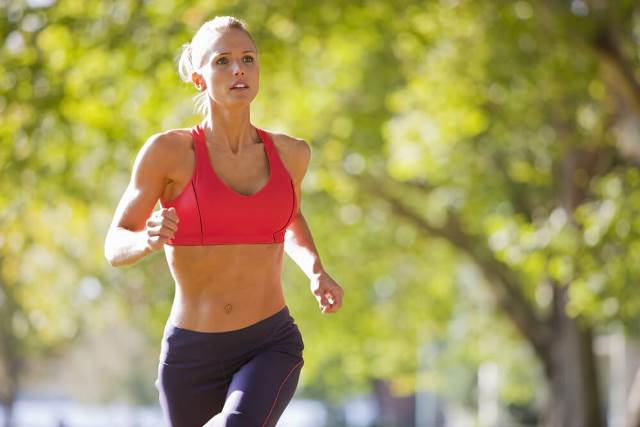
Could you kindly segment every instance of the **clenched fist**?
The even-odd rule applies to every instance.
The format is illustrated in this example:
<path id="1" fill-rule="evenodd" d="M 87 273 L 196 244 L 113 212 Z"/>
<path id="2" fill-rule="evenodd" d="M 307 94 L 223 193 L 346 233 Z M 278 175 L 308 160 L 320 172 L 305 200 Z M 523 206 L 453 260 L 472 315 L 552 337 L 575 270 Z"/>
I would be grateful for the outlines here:
<path id="1" fill-rule="evenodd" d="M 334 313 L 340 309 L 343 301 L 344 290 L 328 273 L 324 272 L 323 273 L 312 278 L 310 284 L 311 290 L 318 302 L 320 309 L 323 314 Z"/>
<path id="2" fill-rule="evenodd" d="M 148 218 L 146 223 L 147 245 L 154 251 L 162 248 L 167 241 L 172 238 L 177 230 L 179 221 L 175 208 L 172 207 L 167 209 L 163 208 L 152 213 L 152 215 Z"/>

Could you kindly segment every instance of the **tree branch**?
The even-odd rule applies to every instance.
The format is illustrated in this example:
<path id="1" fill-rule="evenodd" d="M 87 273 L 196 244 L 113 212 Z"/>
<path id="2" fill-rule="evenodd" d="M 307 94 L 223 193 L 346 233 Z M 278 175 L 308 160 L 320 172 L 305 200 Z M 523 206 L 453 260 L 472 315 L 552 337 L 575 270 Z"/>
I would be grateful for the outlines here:
<path id="1" fill-rule="evenodd" d="M 596 51 L 603 62 L 609 66 L 616 76 L 612 81 L 619 86 L 618 91 L 627 101 L 637 117 L 640 118 L 640 82 L 636 79 L 634 68 L 631 62 L 625 55 L 621 48 L 619 39 L 610 25 L 604 25 L 596 34 L 591 43 L 592 48 Z"/>
<path id="2" fill-rule="evenodd" d="M 432 225 L 419 215 L 410 209 L 397 197 L 384 190 L 384 186 L 372 179 L 360 176 L 355 178 L 371 192 L 387 202 L 395 213 L 406 220 L 410 221 L 415 227 L 426 235 L 439 237 L 448 241 L 454 246 L 466 253 L 479 267 L 490 285 L 499 305 L 503 309 L 519 331 L 530 343 L 537 354 L 544 363 L 550 363 L 548 348 L 551 332 L 544 321 L 538 318 L 531 306 L 520 291 L 515 276 L 508 266 L 496 259 L 490 249 L 483 243 L 481 239 L 465 231 L 456 217 L 449 212 L 445 225 L 440 227 Z"/>

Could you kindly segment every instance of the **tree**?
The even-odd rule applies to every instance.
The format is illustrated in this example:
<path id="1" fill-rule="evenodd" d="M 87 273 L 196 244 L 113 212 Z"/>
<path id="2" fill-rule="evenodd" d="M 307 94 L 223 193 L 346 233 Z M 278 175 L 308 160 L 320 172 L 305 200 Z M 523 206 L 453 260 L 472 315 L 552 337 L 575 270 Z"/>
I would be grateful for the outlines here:
<path id="1" fill-rule="evenodd" d="M 637 147 L 639 110 L 637 42 L 632 35 L 639 18 L 635 2 L 552 2 L 408 1 L 401 10 L 394 2 L 323 2 L 319 5 L 237 1 L 214 7 L 210 2 L 75 2 L 67 0 L 37 10 L 15 1 L 4 6 L 0 29 L 5 41 L 0 61 L 1 159 L 3 178 L 0 195 L 4 239 L 0 245 L 0 284 L 3 290 L 0 362 L 8 378 L 2 400 L 9 406 L 19 386 L 21 360 L 46 357 L 51 348 L 63 348 L 81 331 L 86 317 L 108 292 L 122 295 L 125 311 L 156 335 L 168 309 L 170 286 L 158 286 L 159 256 L 129 270 L 114 272 L 102 260 L 102 240 L 115 203 L 126 184 L 135 152 L 150 133 L 195 123 L 188 86 L 179 82 L 173 61 L 176 53 L 204 21 L 217 14 L 235 14 L 247 20 L 261 54 L 261 90 L 253 111 L 254 122 L 310 140 L 313 155 L 303 205 L 324 261 L 349 292 L 342 314 L 328 318 L 319 315 L 296 267 L 287 263 L 287 295 L 305 338 L 307 363 L 301 380 L 308 393 L 337 400 L 357 388 L 370 388 L 370 377 L 395 377 L 395 386 L 406 391 L 415 387 L 415 348 L 421 340 L 451 340 L 450 327 L 470 315 L 460 308 L 473 286 L 482 284 L 493 293 L 496 306 L 538 359 L 550 389 L 548 426 L 603 426 L 591 337 L 620 320 L 634 335 L 640 302 L 632 286 L 640 275 L 636 263 L 640 225 L 633 215 L 640 203 Z M 467 353 L 482 346 L 459 339 L 459 347 L 442 352 L 466 365 L 476 363 Z M 456 399 L 467 399 L 469 379 L 460 369 L 445 385 L 457 385 Z M 514 343 L 508 332 L 497 333 L 494 352 Z M 513 382 L 537 385 L 532 371 Z M 520 349 L 501 352 L 510 360 L 522 356 Z"/>

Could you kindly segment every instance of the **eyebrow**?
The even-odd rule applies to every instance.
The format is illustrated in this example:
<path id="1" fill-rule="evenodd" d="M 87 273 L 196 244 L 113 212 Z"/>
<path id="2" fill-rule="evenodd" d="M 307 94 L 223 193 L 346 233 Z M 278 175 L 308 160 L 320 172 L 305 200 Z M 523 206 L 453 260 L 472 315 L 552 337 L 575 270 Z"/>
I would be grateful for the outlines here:
<path id="1" fill-rule="evenodd" d="M 233 52 L 214 52 L 214 57 L 221 55 L 227 54 L 231 54 Z M 255 51 L 253 50 L 246 50 L 241 53 L 255 53 Z"/>

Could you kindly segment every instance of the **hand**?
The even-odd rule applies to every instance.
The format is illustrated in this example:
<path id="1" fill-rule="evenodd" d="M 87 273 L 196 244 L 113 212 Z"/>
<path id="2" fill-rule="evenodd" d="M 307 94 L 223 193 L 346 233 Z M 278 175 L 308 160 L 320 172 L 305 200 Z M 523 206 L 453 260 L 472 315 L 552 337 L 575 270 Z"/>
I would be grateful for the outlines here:
<path id="1" fill-rule="evenodd" d="M 325 272 L 311 279 L 310 287 L 312 292 L 318 301 L 321 310 L 323 314 L 334 313 L 342 306 L 344 291 L 334 280 L 329 274 Z"/>
<path id="2" fill-rule="evenodd" d="M 147 246 L 153 251 L 160 249 L 167 241 L 173 237 L 178 227 L 179 219 L 174 208 L 172 207 L 167 209 L 163 208 L 154 212 L 149 218 L 146 223 L 147 241 Z"/>

